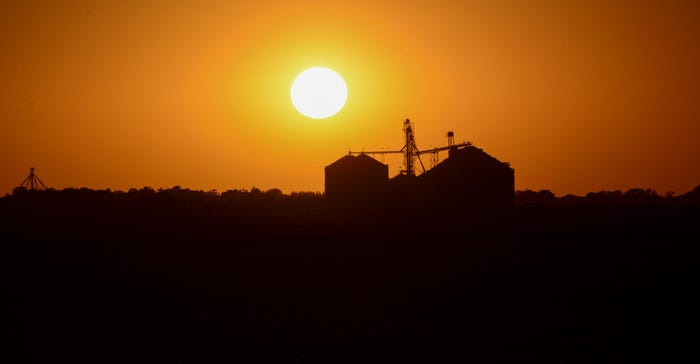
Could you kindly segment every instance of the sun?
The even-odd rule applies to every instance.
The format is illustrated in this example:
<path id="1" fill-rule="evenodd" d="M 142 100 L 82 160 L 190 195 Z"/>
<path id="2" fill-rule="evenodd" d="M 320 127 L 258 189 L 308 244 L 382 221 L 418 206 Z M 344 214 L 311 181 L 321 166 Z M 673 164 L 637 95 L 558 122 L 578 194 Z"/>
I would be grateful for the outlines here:
<path id="1" fill-rule="evenodd" d="M 291 87 L 291 101 L 295 108 L 302 114 L 308 117 L 316 119 L 322 119 L 330 117 L 338 113 L 346 103 L 348 92 L 345 82 L 339 74 L 327 68 L 319 67 L 314 67 L 304 71 L 296 77 Z"/>

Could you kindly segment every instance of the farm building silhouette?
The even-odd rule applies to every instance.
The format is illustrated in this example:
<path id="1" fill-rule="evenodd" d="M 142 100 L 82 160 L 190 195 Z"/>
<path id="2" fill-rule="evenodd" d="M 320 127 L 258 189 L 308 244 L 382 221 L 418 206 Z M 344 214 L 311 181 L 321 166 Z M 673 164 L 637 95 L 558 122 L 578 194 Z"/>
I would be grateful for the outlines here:
<path id="1" fill-rule="evenodd" d="M 365 207 L 378 207 L 382 196 L 386 192 L 388 179 L 388 165 L 382 163 L 367 155 L 357 155 L 359 156 L 347 155 L 325 167 L 325 195 L 330 206 L 338 208 L 350 208 L 355 209 Z"/>
<path id="2" fill-rule="evenodd" d="M 405 127 L 407 145 L 413 143 L 412 147 L 404 146 L 399 152 L 405 154 L 404 164 L 407 168 L 398 175 L 390 179 L 388 175 L 388 166 L 369 156 L 372 152 L 351 153 L 325 167 L 325 194 L 330 208 L 336 211 L 381 210 L 390 211 L 416 208 L 453 213 L 475 213 L 480 211 L 505 209 L 513 206 L 515 197 L 514 170 L 508 163 L 502 162 L 469 143 L 454 145 L 452 132 L 448 133 L 448 146 L 428 151 L 420 152 L 415 146 L 411 128 L 407 119 L 408 132 Z M 413 158 L 420 158 L 420 154 L 439 151 L 448 150 L 448 157 L 434 167 L 417 176 L 411 167 Z"/>

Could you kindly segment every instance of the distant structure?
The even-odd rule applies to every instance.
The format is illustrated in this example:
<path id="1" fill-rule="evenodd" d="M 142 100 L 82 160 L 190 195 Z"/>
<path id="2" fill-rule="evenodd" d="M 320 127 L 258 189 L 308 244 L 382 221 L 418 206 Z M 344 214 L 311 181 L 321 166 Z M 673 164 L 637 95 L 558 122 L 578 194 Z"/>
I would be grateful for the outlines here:
<path id="1" fill-rule="evenodd" d="M 326 197 L 330 206 L 339 209 L 374 208 L 380 204 L 386 211 L 438 211 L 442 213 L 477 212 L 488 210 L 499 210 L 513 206 L 515 198 L 514 171 L 509 164 L 500 161 L 468 142 L 455 144 L 452 130 L 447 133 L 447 146 L 421 151 L 416 145 L 413 124 L 407 119 L 403 122 L 404 146 L 400 150 L 351 152 L 325 168 Z M 398 175 L 391 179 L 388 178 L 388 166 L 368 155 L 403 153 L 403 168 Z M 427 171 L 420 157 L 425 154 L 429 154 L 431 158 L 431 168 Z M 442 151 L 448 151 L 448 158 L 440 163 L 438 154 Z M 423 173 L 417 176 L 415 169 L 416 158 Z"/>
<path id="2" fill-rule="evenodd" d="M 367 155 L 347 155 L 335 162 L 325 167 L 325 196 L 330 206 L 342 209 L 354 209 L 369 206 L 376 206 L 387 186 L 388 178 L 388 165 L 382 163 Z"/>
<path id="3" fill-rule="evenodd" d="M 433 164 L 439 163 L 438 152 L 454 148 L 471 145 L 469 142 L 462 143 L 454 145 L 454 134 L 451 130 L 447 133 L 448 141 L 448 146 L 441 147 L 423 151 L 419 150 L 416 144 L 415 139 L 413 123 L 411 123 L 410 119 L 406 119 L 403 124 L 404 140 L 404 145 L 400 150 L 378 151 L 366 151 L 356 152 L 350 151 L 349 155 L 361 155 L 402 154 L 404 155 L 404 169 L 399 172 L 403 174 L 415 176 L 415 159 L 418 159 L 423 173 L 426 171 L 425 167 L 420 156 L 423 154 L 430 154 Z"/>
<path id="4" fill-rule="evenodd" d="M 40 180 L 38 176 L 35 175 L 34 170 L 36 170 L 32 167 L 28 176 L 19 186 L 27 189 L 28 190 L 46 190 L 47 188 L 45 184 Z"/>
<path id="5" fill-rule="evenodd" d="M 500 209 L 514 206 L 515 199 L 514 171 L 509 164 L 500 161 L 473 145 L 450 149 L 448 158 L 419 177 L 419 186 L 430 204 L 434 204 L 455 209 L 469 208 L 486 209 Z"/>

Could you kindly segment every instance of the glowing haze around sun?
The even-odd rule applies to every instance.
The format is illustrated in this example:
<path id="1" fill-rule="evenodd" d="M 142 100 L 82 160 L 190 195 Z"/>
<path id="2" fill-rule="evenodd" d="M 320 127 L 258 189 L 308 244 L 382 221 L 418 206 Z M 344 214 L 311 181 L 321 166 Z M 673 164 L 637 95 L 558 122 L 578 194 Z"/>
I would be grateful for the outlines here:
<path id="1" fill-rule="evenodd" d="M 295 108 L 302 114 L 310 118 L 317 119 L 324 119 L 332 116 L 336 114 L 342 109 L 346 102 L 348 93 L 347 87 L 342 77 L 337 73 L 327 68 L 319 67 L 315 67 L 306 70 L 297 76 L 292 84 L 291 91 L 291 101 Z"/>

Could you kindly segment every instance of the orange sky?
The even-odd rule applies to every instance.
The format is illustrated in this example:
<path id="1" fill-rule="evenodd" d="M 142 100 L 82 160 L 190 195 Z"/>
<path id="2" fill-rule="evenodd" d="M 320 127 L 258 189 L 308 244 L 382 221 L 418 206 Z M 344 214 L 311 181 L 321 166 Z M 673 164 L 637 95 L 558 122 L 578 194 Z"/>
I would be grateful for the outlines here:
<path id="1" fill-rule="evenodd" d="M 323 168 L 353 149 L 401 148 L 403 118 L 414 120 L 419 149 L 446 145 L 445 132 L 454 130 L 457 142 L 468 140 L 495 157 L 510 162 L 516 173 L 516 189 L 550 189 L 558 195 L 639 187 L 684 194 L 700 182 L 700 1 L 497 1 L 276 1 L 25 1 L 0 2 L 0 196 L 21 183 L 31 165 L 50 187 L 128 188 L 181 186 L 196 189 L 279 188 L 285 191 L 323 191 Z M 294 110 L 288 94 L 295 75 L 312 66 L 326 66 L 343 75 L 349 87 L 347 106 L 335 117 L 323 120 L 307 119 Z M 400 158 L 387 158 L 392 176 L 399 171 Z"/>

